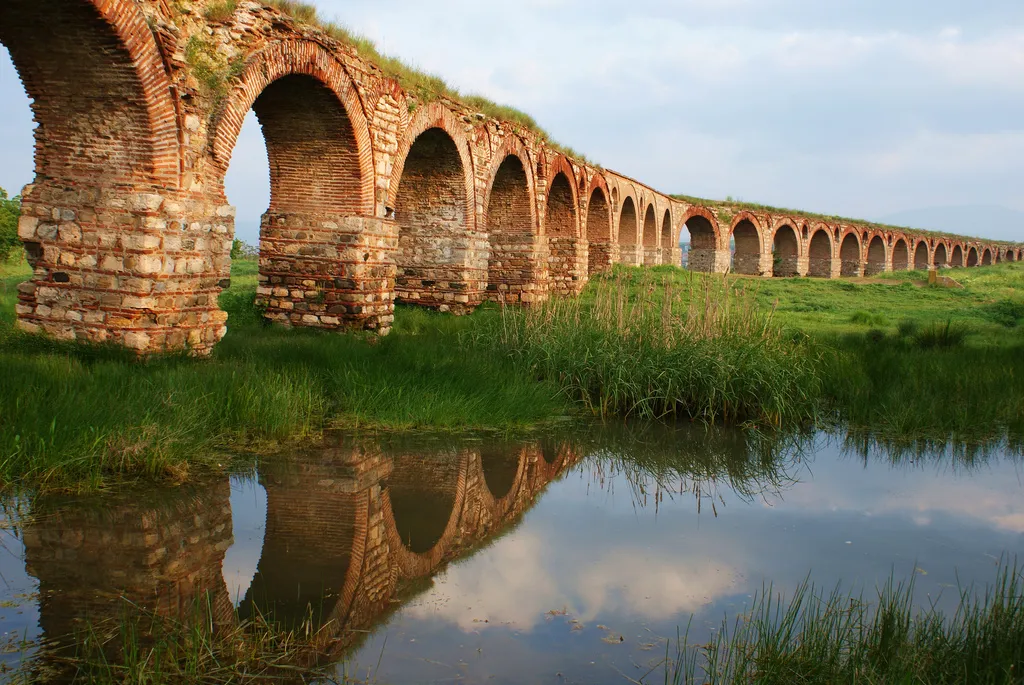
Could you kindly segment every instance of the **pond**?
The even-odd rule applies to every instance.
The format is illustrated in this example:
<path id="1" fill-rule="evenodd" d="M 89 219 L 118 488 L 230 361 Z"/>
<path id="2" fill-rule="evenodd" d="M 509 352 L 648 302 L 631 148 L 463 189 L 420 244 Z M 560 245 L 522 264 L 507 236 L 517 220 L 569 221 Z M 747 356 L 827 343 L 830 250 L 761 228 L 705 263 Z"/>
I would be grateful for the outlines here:
<path id="1" fill-rule="evenodd" d="M 687 629 L 692 642 L 707 641 L 728 617 L 741 613 L 766 586 L 789 594 L 804 580 L 869 596 L 889 579 L 915 579 L 917 601 L 955 609 L 959 587 L 993 582 L 1000 562 L 1024 554 L 1024 470 L 1018 450 L 999 444 L 973 450 L 945 446 L 895 451 L 862 438 L 820 434 L 782 440 L 733 429 L 637 427 L 582 429 L 576 434 L 518 441 L 454 438 L 409 440 L 337 435 L 316 449 L 262 461 L 247 472 L 175 488 L 73 497 L 8 500 L 0 554 L 4 671 L 66 677 L 70 655 L 102 626 L 125 625 L 126 610 L 178 620 L 199 605 L 219 631 L 254 619 L 293 634 L 283 658 L 292 676 L 315 664 L 328 667 L 323 682 L 353 680 L 386 683 L 592 683 L 663 682 L 666 649 Z M 142 628 L 136 642 L 151 640 Z"/>

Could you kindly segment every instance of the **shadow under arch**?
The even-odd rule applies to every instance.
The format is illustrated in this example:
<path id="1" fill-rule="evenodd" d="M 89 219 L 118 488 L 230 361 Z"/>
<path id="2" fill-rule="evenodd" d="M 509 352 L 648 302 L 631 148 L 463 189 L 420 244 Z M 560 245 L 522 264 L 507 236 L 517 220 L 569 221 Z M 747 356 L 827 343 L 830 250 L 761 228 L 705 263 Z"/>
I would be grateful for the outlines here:
<path id="1" fill-rule="evenodd" d="M 613 250 L 611 211 L 606 185 L 593 183 L 588 203 L 586 225 L 588 245 L 588 273 L 592 274 L 609 269 L 613 262 Z"/>

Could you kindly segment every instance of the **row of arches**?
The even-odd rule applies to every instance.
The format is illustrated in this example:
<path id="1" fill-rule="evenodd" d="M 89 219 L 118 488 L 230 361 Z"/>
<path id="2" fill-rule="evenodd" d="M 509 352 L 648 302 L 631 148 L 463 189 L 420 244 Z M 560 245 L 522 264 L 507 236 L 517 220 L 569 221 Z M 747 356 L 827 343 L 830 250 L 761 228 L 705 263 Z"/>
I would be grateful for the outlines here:
<path id="1" fill-rule="evenodd" d="M 807 276 L 825 278 L 871 276 L 885 271 L 920 270 L 988 265 L 1006 261 L 1019 261 L 1024 253 L 1021 248 L 981 245 L 941 238 L 930 238 L 888 233 L 851 226 L 837 227 L 821 223 L 810 225 L 791 220 L 757 216 L 744 212 L 734 218 L 726 243 L 728 261 L 724 266 L 737 274 L 786 277 Z M 703 234 L 705 242 L 720 244 L 718 231 L 702 217 L 698 221 L 690 220 L 687 224 L 695 247 L 698 243 L 697 236 Z"/>

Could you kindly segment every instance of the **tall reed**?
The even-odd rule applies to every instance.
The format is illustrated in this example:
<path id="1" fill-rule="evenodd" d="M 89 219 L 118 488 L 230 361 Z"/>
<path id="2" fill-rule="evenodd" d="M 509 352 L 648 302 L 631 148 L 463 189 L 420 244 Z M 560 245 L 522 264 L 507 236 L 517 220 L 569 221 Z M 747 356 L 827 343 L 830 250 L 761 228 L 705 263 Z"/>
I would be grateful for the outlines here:
<path id="1" fill-rule="evenodd" d="M 979 591 L 974 587 L 960 588 L 958 605 L 950 616 L 933 604 L 920 611 L 914 601 L 914 582 L 897 582 L 891 578 L 879 591 L 874 603 L 836 589 L 827 594 L 806 580 L 787 601 L 768 586 L 755 598 L 752 609 L 731 622 L 726 618 L 710 644 L 690 645 L 686 637 L 678 639 L 676 656 L 668 661 L 666 683 L 746 684 L 921 683 L 1007 684 L 1021 682 L 1024 663 L 1024 570 L 1016 562 L 1001 564 L 995 583 Z"/>
<path id="2" fill-rule="evenodd" d="M 617 271 L 593 285 L 587 296 L 559 298 L 534 308 L 504 308 L 498 329 L 481 333 L 538 377 L 556 380 L 570 397 L 583 403 L 596 414 L 651 418 L 682 417 L 713 421 L 726 420 L 773 426 L 814 419 L 821 383 L 817 370 L 820 351 L 806 340 L 785 336 L 773 320 L 773 310 L 758 307 L 753 296 L 741 287 L 737 289 L 728 278 L 690 278 L 681 285 L 670 280 L 659 285 L 648 272 Z"/>

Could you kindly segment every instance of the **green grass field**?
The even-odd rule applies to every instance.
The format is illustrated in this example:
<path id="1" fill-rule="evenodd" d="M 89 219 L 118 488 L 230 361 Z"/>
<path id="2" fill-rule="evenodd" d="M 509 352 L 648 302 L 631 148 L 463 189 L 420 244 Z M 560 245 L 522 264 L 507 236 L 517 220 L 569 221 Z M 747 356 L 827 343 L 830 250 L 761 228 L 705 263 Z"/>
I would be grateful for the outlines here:
<path id="1" fill-rule="evenodd" d="M 1024 265 L 1012 264 L 954 272 L 964 288 L 921 287 L 924 274 L 901 274 L 868 281 L 766 280 L 700 275 L 666 267 L 616 270 L 595 280 L 581 296 L 526 310 L 488 307 L 462 318 L 401 306 L 391 336 L 286 329 L 264 325 L 252 307 L 257 277 L 254 261 L 238 261 L 220 304 L 230 315 L 228 334 L 208 360 L 176 356 L 138 361 L 124 350 L 62 343 L 21 334 L 13 327 L 17 285 L 31 274 L 24 263 L 0 266 L 0 355 L 5 373 L 0 378 L 0 483 L 55 488 L 91 488 L 126 479 L 182 480 L 201 470 L 219 468 L 239 450 L 272 449 L 284 442 L 312 438 L 328 427 L 416 431 L 527 431 L 589 414 L 743 422 L 763 428 L 843 426 L 865 431 L 882 440 L 990 441 L 1024 437 Z"/>

